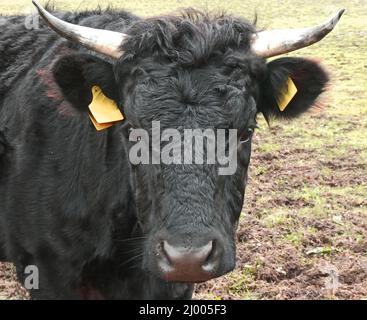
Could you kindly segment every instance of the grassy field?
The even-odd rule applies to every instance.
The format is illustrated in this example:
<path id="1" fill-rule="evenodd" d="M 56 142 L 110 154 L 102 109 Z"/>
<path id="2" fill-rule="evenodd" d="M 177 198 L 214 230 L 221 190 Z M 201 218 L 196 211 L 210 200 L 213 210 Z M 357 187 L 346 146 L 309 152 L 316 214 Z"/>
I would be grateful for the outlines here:
<path id="1" fill-rule="evenodd" d="M 273 123 L 269 129 L 262 119 L 256 136 L 248 189 L 238 234 L 238 264 L 236 270 L 229 275 L 198 286 L 196 297 L 204 299 L 367 299 L 367 86 L 367 4 L 365 0 L 326 0 L 322 1 L 286 0 L 279 2 L 255 0 L 204 1 L 196 0 L 144 0 L 136 1 L 127 0 L 123 1 L 110 1 L 114 6 L 124 8 L 142 16 L 149 16 L 171 12 L 179 8 L 192 7 L 213 10 L 224 9 L 230 13 L 243 16 L 251 20 L 257 11 L 259 27 L 272 28 L 297 27 L 316 24 L 343 7 L 348 9 L 337 28 L 322 42 L 292 55 L 318 58 L 331 72 L 332 84 L 323 97 L 325 108 L 321 111 L 311 113 L 291 123 Z M 0 299 L 22 297 L 13 280 L 11 266 L 0 265 Z M 22 13 L 28 14 L 32 8 L 30 0 L 0 1 L 0 14 Z M 94 0 L 86 1 L 64 0 L 55 2 L 58 8 L 74 10 L 94 7 L 103 1 Z M 104 1 L 102 6 L 107 6 L 108 2 Z"/>

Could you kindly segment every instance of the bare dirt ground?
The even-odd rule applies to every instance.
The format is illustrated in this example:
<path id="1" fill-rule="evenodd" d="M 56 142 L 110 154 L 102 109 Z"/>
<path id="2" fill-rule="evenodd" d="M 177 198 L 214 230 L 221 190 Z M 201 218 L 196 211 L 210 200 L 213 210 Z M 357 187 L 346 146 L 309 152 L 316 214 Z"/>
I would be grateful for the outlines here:
<path id="1" fill-rule="evenodd" d="M 357 151 L 351 149 L 348 157 L 328 161 L 320 150 L 309 151 L 304 149 L 294 149 L 288 146 L 290 142 L 287 137 L 281 137 L 282 149 L 277 152 L 267 153 L 255 153 L 252 164 L 250 184 L 243 215 L 237 236 L 238 246 L 238 261 L 236 271 L 228 276 L 198 286 L 197 294 L 198 298 L 230 299 L 367 299 L 367 218 L 367 203 L 365 187 L 357 191 L 362 185 L 366 185 L 367 164 L 359 156 Z M 273 128 L 271 134 L 279 134 L 279 128 Z"/>
<path id="2" fill-rule="evenodd" d="M 367 85 L 367 43 L 365 19 L 367 12 L 366 0 L 326 0 L 321 3 L 317 0 L 286 0 L 277 3 L 260 0 L 203 1 L 199 0 L 170 0 L 160 1 L 142 0 L 138 3 L 128 0 L 114 3 L 138 14 L 149 16 L 189 6 L 219 10 L 220 8 L 251 19 L 257 10 L 261 27 L 276 28 L 295 26 L 301 27 L 319 22 L 342 7 L 347 8 L 347 12 L 334 32 L 320 43 L 291 55 L 317 58 L 323 62 L 331 73 L 332 84 L 324 96 L 324 109 L 307 115 L 291 123 L 274 122 L 270 129 L 259 116 L 260 129 L 254 137 L 253 153 L 245 202 L 237 235 L 237 267 L 233 272 L 225 276 L 197 286 L 195 298 L 200 299 L 367 299 L 367 103 L 366 89 Z M 0 263 L 0 299 L 27 299 L 26 293 L 16 281 L 12 265 Z M 30 5 L 28 0 L 14 0 L 0 3 L 0 13 L 28 12 Z M 55 1 L 63 8 L 76 9 L 79 5 L 71 0 Z M 99 0 L 92 0 L 80 6 L 95 7 Z"/>

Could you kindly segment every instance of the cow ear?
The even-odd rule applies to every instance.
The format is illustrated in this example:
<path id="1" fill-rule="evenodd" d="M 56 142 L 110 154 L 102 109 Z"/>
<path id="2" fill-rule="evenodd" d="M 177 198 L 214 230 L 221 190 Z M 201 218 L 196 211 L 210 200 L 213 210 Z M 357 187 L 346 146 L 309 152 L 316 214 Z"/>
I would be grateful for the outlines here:
<path id="1" fill-rule="evenodd" d="M 114 76 L 112 65 L 100 59 L 90 55 L 84 54 L 78 54 L 61 57 L 55 64 L 52 69 L 55 80 L 61 89 L 64 96 L 74 107 L 80 111 L 87 111 L 93 97 L 92 92 L 92 87 L 96 86 L 100 87 L 103 93 L 109 98 L 113 100 L 118 104 L 118 91 Z"/>
<path id="2" fill-rule="evenodd" d="M 258 104 L 258 111 L 262 113 L 269 122 L 269 118 L 278 118 L 291 119 L 297 117 L 311 108 L 316 102 L 320 94 L 324 91 L 329 79 L 328 75 L 324 69 L 317 62 L 300 58 L 281 58 L 268 63 L 268 72 L 265 80 L 261 86 L 261 97 Z"/>

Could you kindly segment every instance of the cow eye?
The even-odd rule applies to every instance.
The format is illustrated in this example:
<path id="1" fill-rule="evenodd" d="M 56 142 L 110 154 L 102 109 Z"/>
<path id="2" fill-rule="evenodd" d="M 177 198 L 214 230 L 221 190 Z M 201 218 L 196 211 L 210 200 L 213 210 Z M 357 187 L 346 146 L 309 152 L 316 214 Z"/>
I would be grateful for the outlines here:
<path id="1" fill-rule="evenodd" d="M 254 132 L 254 128 L 249 128 L 247 129 L 246 129 L 240 140 L 240 142 L 241 144 L 246 143 L 252 138 Z"/>

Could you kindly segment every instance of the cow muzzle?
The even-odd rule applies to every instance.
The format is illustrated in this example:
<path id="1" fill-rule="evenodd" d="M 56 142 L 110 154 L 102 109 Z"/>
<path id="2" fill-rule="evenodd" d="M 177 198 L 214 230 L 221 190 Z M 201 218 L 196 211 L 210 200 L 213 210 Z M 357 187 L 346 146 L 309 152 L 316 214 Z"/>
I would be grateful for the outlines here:
<path id="1" fill-rule="evenodd" d="M 227 272 L 221 268 L 223 256 L 223 246 L 219 240 L 215 239 L 202 242 L 202 244 L 194 246 L 192 244 L 188 245 L 183 242 L 180 243 L 163 239 L 158 241 L 155 248 L 154 257 L 155 263 L 162 278 L 167 281 L 174 282 L 203 282 L 219 276 Z"/>

